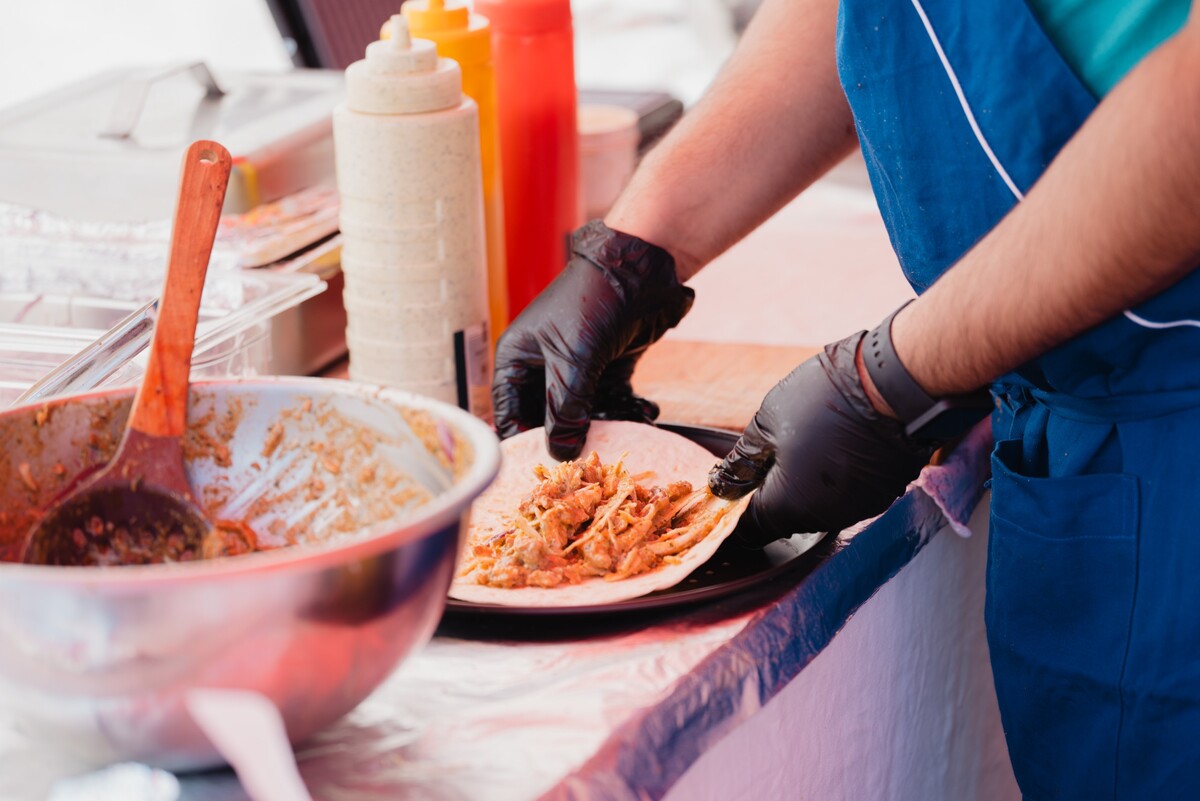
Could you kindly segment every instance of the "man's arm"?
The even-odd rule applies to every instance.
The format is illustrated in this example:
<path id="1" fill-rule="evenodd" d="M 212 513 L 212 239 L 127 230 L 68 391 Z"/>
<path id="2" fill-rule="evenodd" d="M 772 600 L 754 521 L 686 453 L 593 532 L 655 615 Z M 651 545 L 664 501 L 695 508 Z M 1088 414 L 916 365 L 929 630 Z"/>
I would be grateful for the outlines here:
<path id="1" fill-rule="evenodd" d="M 755 16 L 735 52 L 705 96 L 660 145 L 649 154 L 605 220 L 609 227 L 634 235 L 665 249 L 675 258 L 679 280 L 685 280 L 756 227 L 846 155 L 856 144 L 852 115 L 838 81 L 835 56 L 836 0 L 766 0 Z"/>
<path id="2" fill-rule="evenodd" d="M 633 393 L 630 380 L 639 356 L 682 318 L 692 304 L 693 292 L 680 283 L 751 230 L 846 154 L 855 142 L 850 110 L 838 84 L 835 61 L 836 0 L 766 0 L 729 63 L 704 99 L 647 158 L 604 222 L 593 221 L 575 233 L 572 258 L 556 279 L 511 323 L 497 343 L 492 388 L 495 425 L 502 437 L 543 424 L 549 451 L 558 459 L 575 458 L 582 449 L 593 416 L 649 422 L 657 418 L 657 406 Z"/>
<path id="3" fill-rule="evenodd" d="M 1108 95 L 1018 206 L 928 291 L 894 319 L 892 331 L 897 354 L 917 382 L 933 396 L 970 391 L 1172 285 L 1200 263 L 1200 12 L 1196 3 L 1186 27 L 1147 57 Z M 858 372 L 872 391 L 864 369 Z M 883 409 L 875 392 L 871 396 L 877 407 Z"/>

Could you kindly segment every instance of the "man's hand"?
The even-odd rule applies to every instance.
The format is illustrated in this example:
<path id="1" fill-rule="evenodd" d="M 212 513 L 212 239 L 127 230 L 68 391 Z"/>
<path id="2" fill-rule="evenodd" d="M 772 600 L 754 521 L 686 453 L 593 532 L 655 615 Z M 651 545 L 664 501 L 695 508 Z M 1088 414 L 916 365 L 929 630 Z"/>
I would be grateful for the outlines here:
<path id="1" fill-rule="evenodd" d="M 836 531 L 884 511 L 917 475 L 940 443 L 914 440 L 906 435 L 902 423 L 877 411 L 866 393 L 856 357 L 865 333 L 861 332 L 825 348 L 824 352 L 806 361 L 773 388 L 732 451 L 709 476 L 709 487 L 719 496 L 734 499 L 758 487 L 748 511 L 759 530 L 777 537 L 797 532 Z"/>
<path id="2" fill-rule="evenodd" d="M 691 306 L 695 293 L 677 280 L 674 260 L 666 251 L 595 221 L 576 231 L 573 248 L 575 255 L 564 270 L 511 324 L 498 341 L 493 390 L 496 429 L 502 438 L 545 424 L 549 451 L 558 459 L 576 458 L 582 449 L 592 417 L 650 422 L 658 416 L 658 406 L 633 394 L 630 381 L 637 360 L 647 347 L 678 323 Z"/>

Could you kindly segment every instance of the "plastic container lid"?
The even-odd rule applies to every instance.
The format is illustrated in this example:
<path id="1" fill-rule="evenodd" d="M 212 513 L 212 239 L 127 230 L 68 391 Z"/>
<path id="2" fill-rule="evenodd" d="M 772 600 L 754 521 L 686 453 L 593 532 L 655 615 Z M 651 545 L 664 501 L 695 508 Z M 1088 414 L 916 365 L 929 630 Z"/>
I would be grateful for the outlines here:
<path id="1" fill-rule="evenodd" d="M 472 14 L 466 6 L 460 5 L 446 6 L 444 0 L 407 0 L 402 7 L 402 13 L 408 22 L 412 36 L 427 37 L 436 41 L 441 55 L 455 60 L 464 66 L 489 62 L 491 58 L 490 25 L 488 19 L 478 14 Z M 390 23 L 383 26 L 381 37 L 386 39 L 391 37 Z"/>
<path id="2" fill-rule="evenodd" d="M 489 19 L 497 30 L 506 33 L 539 33 L 557 29 L 569 28 L 571 24 L 571 13 L 569 0 L 475 0 L 475 9 Z"/>
<path id="3" fill-rule="evenodd" d="M 389 38 L 370 43 L 366 49 L 366 57 L 350 65 L 346 71 L 348 109 L 358 112 L 377 114 L 406 114 L 436 111 L 456 107 L 462 102 L 461 71 L 457 63 L 449 59 L 439 59 L 433 42 L 421 39 L 412 39 L 405 18 L 397 13 L 389 19 L 390 34 Z"/>

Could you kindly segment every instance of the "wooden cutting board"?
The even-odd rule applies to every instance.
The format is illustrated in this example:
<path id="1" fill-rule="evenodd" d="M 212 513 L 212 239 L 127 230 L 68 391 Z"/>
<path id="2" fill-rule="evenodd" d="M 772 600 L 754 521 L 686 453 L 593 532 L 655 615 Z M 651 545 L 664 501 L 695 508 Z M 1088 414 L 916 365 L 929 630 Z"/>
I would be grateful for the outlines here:
<path id="1" fill-rule="evenodd" d="M 801 362 L 818 352 L 819 348 L 665 340 L 651 347 L 639 362 L 633 381 L 635 391 L 661 405 L 661 421 L 716 427 L 738 431 L 748 424 L 767 392 Z"/>

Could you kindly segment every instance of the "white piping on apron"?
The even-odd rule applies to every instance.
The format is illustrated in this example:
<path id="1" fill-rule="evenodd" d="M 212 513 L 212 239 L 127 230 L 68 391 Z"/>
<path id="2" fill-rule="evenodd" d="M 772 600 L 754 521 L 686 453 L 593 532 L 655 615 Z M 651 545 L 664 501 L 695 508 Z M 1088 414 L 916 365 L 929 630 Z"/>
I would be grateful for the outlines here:
<path id="1" fill-rule="evenodd" d="M 935 50 L 952 85 L 965 116 L 977 140 L 996 171 L 1018 201 L 1024 200 L 1024 196 L 997 157 L 981 130 L 966 98 L 956 74 L 949 62 L 947 57 L 924 9 L 919 0 L 910 0 L 920 18 Z"/>
<path id="2" fill-rule="evenodd" d="M 921 20 L 929 38 L 950 81 L 966 118 L 974 135 L 991 164 L 1019 203 L 1024 196 L 998 158 L 983 133 L 965 96 L 957 76 L 946 55 L 920 0 L 910 0 Z M 1136 325 L 1156 330 L 1188 326 L 1200 327 L 1200 321 L 1189 319 L 1161 322 L 1152 321 L 1142 317 L 1127 309 L 1123 313 L 1126 318 Z"/>

